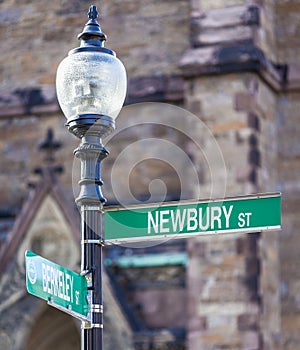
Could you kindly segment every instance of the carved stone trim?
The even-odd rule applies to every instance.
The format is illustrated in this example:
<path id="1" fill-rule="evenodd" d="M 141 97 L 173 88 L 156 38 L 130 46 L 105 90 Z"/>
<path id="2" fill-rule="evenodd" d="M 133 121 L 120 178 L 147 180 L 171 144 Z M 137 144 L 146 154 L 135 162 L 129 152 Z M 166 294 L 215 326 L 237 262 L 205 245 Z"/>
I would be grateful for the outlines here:
<path id="1" fill-rule="evenodd" d="M 25 116 L 35 114 L 42 116 L 48 116 L 51 114 L 60 112 L 60 108 L 56 99 L 55 85 L 29 88 L 21 90 L 5 91 L 0 91 L 0 118 L 6 118 L 16 116 Z M 125 103 L 129 104 L 148 101 L 155 102 L 175 102 L 183 100 L 183 79 L 178 75 L 173 75 L 169 76 L 166 75 L 157 77 L 150 76 L 129 78 L 128 91 L 127 98 Z"/>
<path id="2" fill-rule="evenodd" d="M 182 73 L 185 78 L 192 78 L 203 75 L 220 74 L 249 71 L 256 72 L 271 88 L 277 92 L 289 90 L 288 71 L 289 66 L 283 65 L 278 65 L 272 62 L 266 57 L 261 49 L 256 46 L 251 44 L 247 45 L 242 44 L 240 45 L 214 46 L 191 49 L 185 53 L 180 62 L 180 66 Z M 293 89 L 295 89 L 295 85 L 292 85 Z M 297 88 L 300 89 L 300 83 Z"/>

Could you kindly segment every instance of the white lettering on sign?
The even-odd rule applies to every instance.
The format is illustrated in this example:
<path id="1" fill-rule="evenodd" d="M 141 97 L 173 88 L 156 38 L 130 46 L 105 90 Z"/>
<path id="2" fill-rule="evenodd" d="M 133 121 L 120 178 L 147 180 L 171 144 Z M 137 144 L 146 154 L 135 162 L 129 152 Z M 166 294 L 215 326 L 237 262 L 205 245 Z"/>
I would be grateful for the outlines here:
<path id="1" fill-rule="evenodd" d="M 169 220 L 169 210 L 163 210 L 165 211 L 160 211 L 160 232 L 163 233 L 167 233 L 169 232 L 169 228 L 168 227 L 164 227 L 165 224 L 168 224 Z"/>
<path id="2" fill-rule="evenodd" d="M 211 229 L 215 230 L 216 229 L 220 229 L 221 227 L 221 219 L 222 211 L 220 207 L 212 207 L 211 210 Z M 217 223 L 217 225 L 214 224 Z"/>
<path id="3" fill-rule="evenodd" d="M 199 222 L 199 226 L 200 230 L 205 231 L 209 228 L 210 222 L 210 211 L 208 210 L 206 210 L 205 214 L 203 208 L 200 208 L 199 211 L 199 216 L 201 216 L 201 220 Z"/>
<path id="4" fill-rule="evenodd" d="M 222 207 L 226 222 L 225 224 L 226 228 L 229 228 L 229 222 L 233 207 L 233 205 L 231 205 L 230 207 L 229 205 L 228 212 L 226 211 L 226 207 Z"/>
<path id="5" fill-rule="evenodd" d="M 186 226 L 187 232 L 200 230 L 201 231 L 213 230 L 228 229 L 230 226 L 230 220 L 233 208 L 233 204 L 229 206 L 208 206 L 205 208 L 186 208 L 182 210 L 178 209 L 171 210 L 151 211 L 148 212 L 148 225 L 147 229 L 148 234 L 154 233 L 161 234 L 172 232 L 182 232 Z M 242 222 L 240 216 L 239 217 L 239 222 Z M 248 215 L 252 213 L 244 213 Z M 249 215 L 247 219 L 249 222 Z"/>
<path id="6" fill-rule="evenodd" d="M 250 225 L 250 220 L 252 213 L 248 213 L 250 212 L 246 213 L 240 213 L 238 216 L 238 225 L 240 228 L 249 227 Z"/>
<path id="7" fill-rule="evenodd" d="M 197 218 L 197 212 L 196 208 L 188 208 L 187 211 L 187 228 L 189 231 L 192 230 L 196 230 L 198 225 Z"/>
<path id="8" fill-rule="evenodd" d="M 182 231 L 184 227 L 186 211 L 183 212 L 181 216 L 181 212 L 178 210 L 175 211 L 171 211 L 171 221 L 173 229 L 175 232 Z M 148 233 L 150 233 L 149 230 L 149 225 L 148 228 Z"/>
<path id="9" fill-rule="evenodd" d="M 150 229 L 152 224 L 152 228 L 153 227 L 155 233 L 158 233 L 158 226 L 159 222 L 158 217 L 159 212 L 157 210 L 155 213 L 155 222 L 151 212 L 148 212 L 148 234 L 151 233 Z"/>
<path id="10" fill-rule="evenodd" d="M 58 297 L 63 300 L 73 303 L 73 286 L 74 278 L 73 276 L 58 269 L 52 266 L 42 263 L 42 279 L 43 291 L 52 295 Z"/>

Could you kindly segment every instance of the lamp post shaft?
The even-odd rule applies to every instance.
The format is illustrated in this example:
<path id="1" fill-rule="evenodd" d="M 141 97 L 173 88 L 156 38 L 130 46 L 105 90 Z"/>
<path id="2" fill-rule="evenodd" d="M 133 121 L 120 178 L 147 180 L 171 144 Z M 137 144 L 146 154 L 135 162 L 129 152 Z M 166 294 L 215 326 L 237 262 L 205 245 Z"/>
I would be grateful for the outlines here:
<path id="1" fill-rule="evenodd" d="M 92 5 L 88 13 L 88 21 L 79 35 L 80 46 L 70 51 L 68 56 L 64 58 L 57 69 L 56 86 L 58 101 L 67 119 L 66 125 L 71 133 L 81 139 L 81 144 L 74 152 L 81 162 L 80 194 L 76 200 L 81 212 L 82 259 L 81 266 L 82 274 L 86 276 L 88 283 L 89 313 L 88 322 L 82 322 L 82 337 L 81 346 L 82 350 L 103 350 L 103 310 L 102 287 L 102 248 L 104 236 L 103 219 L 103 205 L 106 201 L 101 192 L 101 162 L 109 154 L 100 140 L 110 134 L 115 128 L 115 120 L 123 105 L 126 95 L 127 78 L 125 68 L 122 63 L 116 56 L 115 52 L 105 47 L 106 36 L 102 31 L 97 21 L 98 13 L 96 6 Z"/>
<path id="2" fill-rule="evenodd" d="M 108 152 L 102 145 L 100 137 L 97 132 L 93 133 L 88 133 L 83 137 L 80 145 L 75 151 L 75 156 L 79 158 L 81 162 L 81 178 L 79 182 L 80 188 L 80 193 L 76 201 L 80 207 L 81 213 L 81 245 L 82 249 L 81 266 L 82 274 L 86 275 L 88 283 L 89 293 L 89 300 L 91 316 L 91 323 L 82 322 L 81 350 L 103 350 L 103 318 L 102 275 L 102 244 L 104 236 L 103 219 L 103 215 L 102 211 L 105 200 L 102 194 L 100 186 L 102 185 L 101 174 L 101 162 L 107 156 Z"/>
<path id="3" fill-rule="evenodd" d="M 91 278 L 90 285 L 91 290 L 90 293 L 90 299 L 92 323 L 90 324 L 82 323 L 82 338 L 83 339 L 82 350 L 94 350 L 103 348 L 103 315 L 102 282 L 102 245 L 93 242 L 99 241 L 100 237 L 97 233 L 102 233 L 102 213 L 96 208 L 87 209 L 83 207 L 81 212 L 82 218 L 82 269 L 85 273 L 90 273 Z"/>

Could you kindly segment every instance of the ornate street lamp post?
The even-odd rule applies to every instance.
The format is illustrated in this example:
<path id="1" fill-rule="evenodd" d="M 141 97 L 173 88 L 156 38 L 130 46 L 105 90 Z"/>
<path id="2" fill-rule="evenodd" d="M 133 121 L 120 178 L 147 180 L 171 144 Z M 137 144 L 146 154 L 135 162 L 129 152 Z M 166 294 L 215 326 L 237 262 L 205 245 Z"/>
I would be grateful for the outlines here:
<path id="1" fill-rule="evenodd" d="M 82 322 L 81 350 L 103 350 L 103 312 L 102 289 L 102 245 L 104 236 L 103 227 L 103 205 L 105 201 L 100 188 L 102 184 L 101 175 L 101 162 L 109 153 L 102 144 L 101 139 L 111 133 L 115 127 L 114 121 L 121 109 L 125 100 L 127 82 L 125 68 L 113 51 L 104 47 L 106 36 L 102 32 L 97 20 L 98 14 L 96 6 L 91 6 L 88 14 L 89 20 L 86 24 L 82 33 L 77 36 L 81 41 L 80 47 L 71 50 L 68 55 L 60 64 L 57 71 L 56 87 L 58 100 L 62 110 L 67 119 L 67 125 L 70 132 L 81 139 L 81 144 L 74 152 L 81 162 L 80 193 L 76 201 L 81 211 L 81 221 L 82 247 L 81 268 L 82 274 L 87 276 L 89 287 L 90 322 Z"/>

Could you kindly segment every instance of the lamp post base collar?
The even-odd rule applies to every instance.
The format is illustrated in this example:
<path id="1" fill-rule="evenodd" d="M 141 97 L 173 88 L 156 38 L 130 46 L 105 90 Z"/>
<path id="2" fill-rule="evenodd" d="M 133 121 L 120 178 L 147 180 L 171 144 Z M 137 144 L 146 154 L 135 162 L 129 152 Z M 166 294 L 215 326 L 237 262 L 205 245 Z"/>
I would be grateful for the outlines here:
<path id="1" fill-rule="evenodd" d="M 96 114 L 82 114 L 74 116 L 76 117 L 67 121 L 66 125 L 69 131 L 77 137 L 80 138 L 84 137 L 86 133 L 91 133 L 99 135 L 102 138 L 108 136 L 115 128 L 115 123 L 112 117 L 106 115 Z"/>

